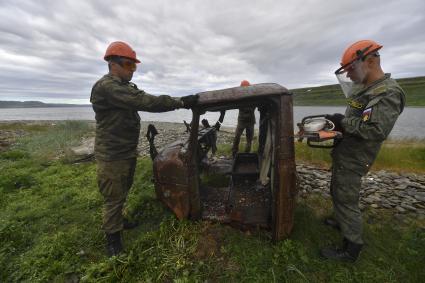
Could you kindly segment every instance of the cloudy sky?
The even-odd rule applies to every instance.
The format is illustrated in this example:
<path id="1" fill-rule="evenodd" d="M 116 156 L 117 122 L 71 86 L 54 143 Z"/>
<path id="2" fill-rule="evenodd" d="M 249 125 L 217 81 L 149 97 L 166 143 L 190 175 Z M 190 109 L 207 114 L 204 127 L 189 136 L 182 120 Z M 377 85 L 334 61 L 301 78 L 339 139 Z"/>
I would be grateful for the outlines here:
<path id="1" fill-rule="evenodd" d="M 338 83 L 332 72 L 338 67 L 342 51 L 352 42 L 362 39 L 373 39 L 384 45 L 381 52 L 384 71 L 389 72 L 396 78 L 419 76 L 425 75 L 425 0 L 387 1 L 360 0 L 352 1 L 333 0 L 253 1 L 210 0 L 175 1 L 155 0 L 150 1 L 74 0 L 65 1 L 59 0 L 0 0 L 0 100 L 37 100 L 45 102 L 88 103 L 93 83 L 108 71 L 103 56 L 109 42 L 120 40 L 128 42 L 136 51 L 142 62 L 132 80 L 142 89 L 153 94 L 168 94 L 180 96 L 202 91 L 237 86 L 244 78 L 253 83 L 274 82 L 290 88 Z"/>

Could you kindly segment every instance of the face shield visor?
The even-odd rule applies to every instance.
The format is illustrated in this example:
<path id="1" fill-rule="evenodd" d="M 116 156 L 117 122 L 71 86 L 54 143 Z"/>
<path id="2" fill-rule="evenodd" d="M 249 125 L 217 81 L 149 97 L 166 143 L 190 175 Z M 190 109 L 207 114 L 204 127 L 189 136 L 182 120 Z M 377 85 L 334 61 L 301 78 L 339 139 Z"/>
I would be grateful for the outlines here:
<path id="1" fill-rule="evenodd" d="M 363 69 L 362 66 L 364 62 L 362 59 L 357 59 L 352 62 L 341 67 L 335 71 L 335 74 L 341 87 L 346 98 L 348 98 L 358 91 L 364 87 L 363 83 L 366 77 L 366 73 Z"/>

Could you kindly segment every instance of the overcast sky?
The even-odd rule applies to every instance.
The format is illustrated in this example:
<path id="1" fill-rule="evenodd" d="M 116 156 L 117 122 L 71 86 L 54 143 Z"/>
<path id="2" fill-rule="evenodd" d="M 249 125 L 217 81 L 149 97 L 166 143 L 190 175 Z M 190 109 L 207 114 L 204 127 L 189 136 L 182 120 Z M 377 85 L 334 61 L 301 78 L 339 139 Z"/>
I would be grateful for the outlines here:
<path id="1" fill-rule="evenodd" d="M 237 86 L 244 78 L 252 83 L 274 82 L 290 88 L 338 83 L 333 73 L 338 67 L 342 53 L 349 44 L 361 39 L 372 39 L 384 45 L 381 54 L 384 71 L 389 72 L 396 78 L 419 76 L 425 75 L 425 0 L 387 1 L 298 0 L 290 1 L 246 1 L 217 0 L 167 1 L 155 0 L 151 1 L 73 0 L 65 1 L 57 0 L 41 1 L 0 0 L 0 100 L 37 100 L 45 102 L 88 103 L 92 85 L 108 71 L 103 56 L 109 43 L 117 40 L 126 41 L 134 48 L 142 62 L 133 78 L 133 82 L 149 93 L 181 96 L 202 91 Z"/>

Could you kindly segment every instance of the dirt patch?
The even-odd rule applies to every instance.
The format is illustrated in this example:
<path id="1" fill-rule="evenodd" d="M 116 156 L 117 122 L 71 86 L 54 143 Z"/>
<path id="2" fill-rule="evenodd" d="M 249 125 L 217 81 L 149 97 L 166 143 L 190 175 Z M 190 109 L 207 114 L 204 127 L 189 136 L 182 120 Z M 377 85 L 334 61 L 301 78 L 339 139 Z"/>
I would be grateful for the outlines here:
<path id="1" fill-rule="evenodd" d="M 219 263 L 220 268 L 222 273 L 223 272 L 227 271 L 236 272 L 240 271 L 240 266 L 226 255 L 226 254 L 223 250 L 225 240 L 224 237 L 227 229 L 233 229 L 232 227 L 208 223 L 204 228 L 200 237 L 198 243 L 196 250 L 194 254 L 194 259 L 198 261 L 203 260 L 213 260 Z M 211 282 L 215 282 L 213 278 Z"/>
<path id="2" fill-rule="evenodd" d="M 221 257 L 221 248 L 223 241 L 223 232 L 224 234 L 223 228 L 216 225 L 207 225 L 204 229 L 198 241 L 198 244 L 194 255 L 195 259 L 201 260 L 203 259 L 207 259 L 211 257 Z"/>

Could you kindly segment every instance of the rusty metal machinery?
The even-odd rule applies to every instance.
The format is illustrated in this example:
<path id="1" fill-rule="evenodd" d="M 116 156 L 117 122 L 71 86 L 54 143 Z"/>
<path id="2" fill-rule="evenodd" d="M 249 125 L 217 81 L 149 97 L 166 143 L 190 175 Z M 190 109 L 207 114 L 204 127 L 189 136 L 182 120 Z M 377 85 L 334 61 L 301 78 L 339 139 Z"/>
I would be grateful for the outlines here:
<path id="1" fill-rule="evenodd" d="M 190 135 L 188 141 L 178 141 L 166 146 L 163 150 L 157 151 L 154 145 L 155 130 L 151 127 L 151 133 L 147 135 L 151 148 L 151 156 L 153 160 L 154 181 L 156 194 L 159 200 L 174 212 L 178 219 L 206 219 L 245 228 L 260 227 L 272 230 L 272 236 L 275 241 L 288 237 L 293 229 L 297 191 L 294 140 L 292 94 L 285 88 L 276 84 L 260 84 L 247 87 L 240 87 L 199 93 L 199 103 L 192 110 L 192 120 L 190 124 L 185 123 Z M 215 144 L 218 132 L 226 110 L 247 107 L 258 107 L 260 114 L 260 133 L 261 145 L 257 153 L 238 153 L 235 159 L 228 157 L 216 162 L 210 162 L 206 155 L 210 151 L 215 151 Z M 211 127 L 208 121 L 203 120 L 200 128 L 200 116 L 208 111 L 221 112 L 220 119 Z M 218 174 L 220 184 L 215 184 L 206 180 L 211 172 Z M 263 183 L 263 178 L 269 181 Z"/>

